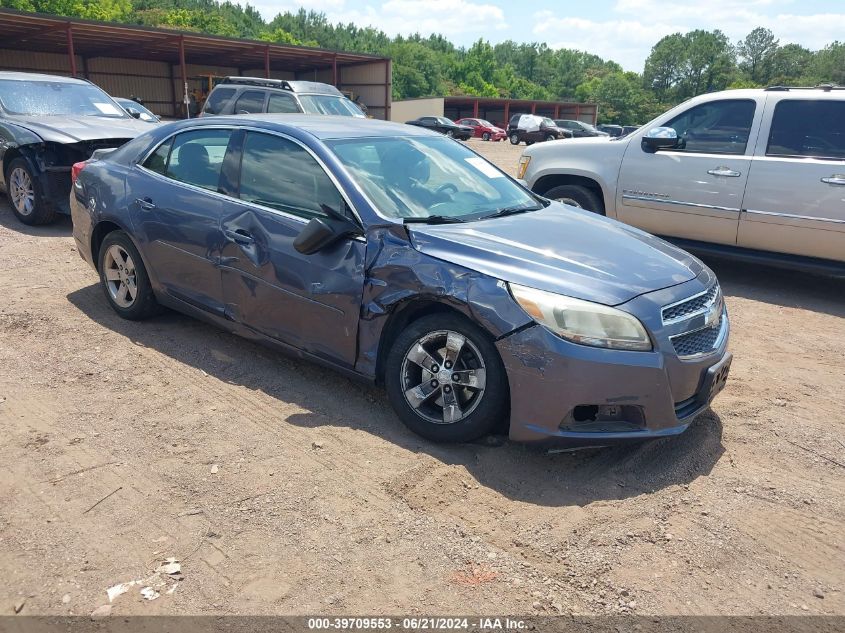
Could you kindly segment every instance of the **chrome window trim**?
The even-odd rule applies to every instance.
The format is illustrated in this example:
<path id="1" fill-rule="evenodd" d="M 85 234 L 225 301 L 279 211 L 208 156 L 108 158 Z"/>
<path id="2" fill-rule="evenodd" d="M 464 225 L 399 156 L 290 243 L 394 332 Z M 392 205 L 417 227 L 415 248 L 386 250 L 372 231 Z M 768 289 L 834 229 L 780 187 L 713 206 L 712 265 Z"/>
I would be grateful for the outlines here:
<path id="1" fill-rule="evenodd" d="M 696 360 L 709 355 L 716 353 L 724 342 L 728 331 L 729 321 L 726 308 L 722 307 L 721 322 L 720 330 L 714 343 L 712 349 L 694 354 L 681 356 L 676 354 L 677 358 L 683 361 Z M 674 349 L 674 340 L 683 336 L 699 332 L 709 328 L 706 326 L 668 337 Z"/>
<path id="2" fill-rule="evenodd" d="M 711 209 L 739 213 L 742 209 L 715 205 L 710 205 L 699 203 L 687 202 L 671 199 L 666 199 L 653 197 L 639 196 L 634 196 L 627 194 L 622 194 L 622 200 L 635 200 L 651 202 L 659 202 L 669 204 L 698 208 Z"/>
<path id="3" fill-rule="evenodd" d="M 309 154 L 327 175 L 353 214 L 359 225 L 364 229 L 364 224 L 359 213 L 340 183 L 322 159 L 305 144 L 285 133 L 252 126 L 236 126 L 221 124 L 217 125 L 198 126 L 175 131 L 154 145 L 140 160 L 136 161 L 134 166 L 167 182 L 182 185 L 197 191 L 211 194 L 230 201 L 234 201 L 298 220 L 305 224 L 310 220 L 296 214 L 286 212 L 210 190 L 176 180 L 148 169 L 143 164 L 160 146 L 181 133 L 203 129 L 220 129 L 233 131 L 242 130 L 273 135 L 295 143 Z"/>
<path id="4" fill-rule="evenodd" d="M 751 209 L 745 209 L 745 214 L 753 214 L 803 220 L 807 220 L 840 224 L 845 224 L 845 220 L 830 218 L 825 218 L 795 214 L 757 210 Z"/>

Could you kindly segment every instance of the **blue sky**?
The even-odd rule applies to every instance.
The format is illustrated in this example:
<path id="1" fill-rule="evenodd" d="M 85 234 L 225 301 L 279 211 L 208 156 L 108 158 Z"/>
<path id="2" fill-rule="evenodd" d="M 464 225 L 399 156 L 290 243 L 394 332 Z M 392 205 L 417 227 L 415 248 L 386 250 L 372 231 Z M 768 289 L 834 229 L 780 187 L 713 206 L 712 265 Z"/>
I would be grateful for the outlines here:
<path id="1" fill-rule="evenodd" d="M 305 3 L 294 0 L 266 1 L 250 2 L 268 19 L 285 10 L 297 10 L 300 6 L 325 12 L 332 22 L 352 22 L 360 26 L 374 26 L 391 34 L 420 32 L 424 34 L 435 32 L 442 33 L 459 45 L 469 45 L 480 37 L 496 42 L 509 39 L 521 42 L 544 41 L 551 46 L 581 49 L 615 60 L 627 70 L 640 71 L 652 45 L 664 35 L 696 29 L 720 29 L 734 42 L 756 27 L 764 26 L 772 30 L 782 43 L 797 43 L 815 50 L 836 39 L 845 40 L 845 0 L 640 0 L 578 0 L 566 2 L 543 0 L 516 2 L 501 0 L 315 0 Z"/>

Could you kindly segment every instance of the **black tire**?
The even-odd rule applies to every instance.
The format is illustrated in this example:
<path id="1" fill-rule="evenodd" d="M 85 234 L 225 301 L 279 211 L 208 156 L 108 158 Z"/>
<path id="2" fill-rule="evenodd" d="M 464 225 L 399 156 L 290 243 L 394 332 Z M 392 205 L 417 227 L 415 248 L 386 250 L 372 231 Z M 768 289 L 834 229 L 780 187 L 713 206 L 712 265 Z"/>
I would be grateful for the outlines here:
<path id="1" fill-rule="evenodd" d="M 509 412 L 509 387 L 503 363 L 495 347 L 487 333 L 467 319 L 457 314 L 432 314 L 411 323 L 394 341 L 388 354 L 385 366 L 385 381 L 388 397 L 395 412 L 405 425 L 415 433 L 431 441 L 448 443 L 472 441 L 488 434 L 502 424 Z M 424 406 L 435 411 L 443 411 L 443 406 L 436 404 L 439 398 L 442 402 L 445 384 L 440 386 L 439 395 L 436 389 L 425 404 L 414 408 L 409 401 L 405 391 L 410 393 L 418 379 L 427 386 L 435 375 L 423 373 L 421 377 L 410 380 L 406 372 L 421 369 L 407 357 L 419 342 L 427 337 L 437 337 L 447 331 L 461 335 L 465 340 L 458 357 L 463 368 L 467 360 L 479 368 L 483 367 L 486 374 L 482 393 L 458 384 L 453 395 L 466 398 L 462 404 L 470 410 L 458 421 L 437 423 L 425 417 Z M 443 371 L 460 371 L 454 368 L 448 369 L 443 357 L 434 351 L 431 358 L 444 364 Z M 472 361 L 477 355 L 481 362 Z"/>
<path id="2" fill-rule="evenodd" d="M 517 145 L 520 143 L 520 139 L 518 134 L 514 133 L 510 135 L 509 139 L 511 144 L 513 145 Z"/>
<path id="3" fill-rule="evenodd" d="M 455 134 L 453 130 L 447 130 L 446 133 L 447 136 L 451 138 L 454 138 Z"/>
<path id="4" fill-rule="evenodd" d="M 481 137 L 483 141 L 489 141 L 491 137 L 489 132 L 484 132 Z"/>
<path id="5" fill-rule="evenodd" d="M 578 185 L 562 185 L 553 188 L 542 195 L 547 198 L 575 206 L 601 215 L 605 214 L 604 204 L 600 197 L 592 190 L 586 187 Z"/>
<path id="6" fill-rule="evenodd" d="M 39 180 L 34 174 L 28 161 L 23 158 L 16 158 L 11 162 L 5 175 L 7 194 L 11 208 L 18 220 L 27 225 L 36 225 L 47 224 L 55 220 L 57 214 L 53 205 L 50 201 L 46 200 Z M 28 187 L 29 193 L 22 195 L 22 186 Z M 16 193 L 13 188 L 20 192 Z"/>
<path id="7" fill-rule="evenodd" d="M 98 255 L 98 268 L 100 275 L 101 286 L 110 305 L 120 317 L 129 320 L 142 320 L 150 317 L 160 312 L 160 307 L 155 298 L 150 281 L 140 254 L 128 235 L 122 231 L 114 231 L 105 237 L 100 247 Z M 107 256 L 113 246 L 121 249 L 131 257 L 134 273 L 134 285 L 136 292 L 129 305 L 121 305 L 118 299 L 113 296 L 109 284 L 118 282 L 107 280 L 107 270 L 116 270 L 107 263 Z"/>

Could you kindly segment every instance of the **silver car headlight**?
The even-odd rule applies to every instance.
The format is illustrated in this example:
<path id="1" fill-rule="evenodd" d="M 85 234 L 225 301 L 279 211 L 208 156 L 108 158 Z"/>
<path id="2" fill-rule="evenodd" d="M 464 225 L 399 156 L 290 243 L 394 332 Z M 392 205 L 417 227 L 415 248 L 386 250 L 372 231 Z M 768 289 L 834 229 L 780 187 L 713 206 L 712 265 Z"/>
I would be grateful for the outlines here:
<path id="1" fill-rule="evenodd" d="M 649 351 L 653 349 L 650 338 L 641 322 L 631 314 L 608 306 L 514 284 L 510 283 L 509 287 L 512 295 L 522 308 L 538 323 L 546 327 L 558 336 L 574 343 L 597 347 L 624 350 Z"/>

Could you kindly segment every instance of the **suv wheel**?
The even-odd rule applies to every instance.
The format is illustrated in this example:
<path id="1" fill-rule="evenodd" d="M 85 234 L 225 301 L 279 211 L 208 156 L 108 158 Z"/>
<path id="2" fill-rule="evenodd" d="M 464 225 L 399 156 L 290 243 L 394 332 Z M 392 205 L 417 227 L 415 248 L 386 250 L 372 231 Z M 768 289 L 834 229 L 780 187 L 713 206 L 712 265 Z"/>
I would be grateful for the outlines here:
<path id="1" fill-rule="evenodd" d="M 512 145 L 517 145 L 520 143 L 520 139 L 518 134 L 516 133 L 512 133 L 509 138 Z"/>
<path id="2" fill-rule="evenodd" d="M 160 309 L 154 296 L 149 278 L 140 255 L 128 235 L 122 231 L 114 231 L 106 236 L 102 243 L 99 251 L 98 260 L 101 284 L 108 301 L 118 315 L 129 320 L 141 320 L 153 315 Z"/>
<path id="3" fill-rule="evenodd" d="M 578 185 L 563 185 L 552 188 L 544 194 L 544 197 L 572 206 L 604 215 L 605 213 L 603 202 L 593 191 L 585 187 Z"/>
<path id="4" fill-rule="evenodd" d="M 22 158 L 17 158 L 10 163 L 6 179 L 8 196 L 15 216 L 23 223 L 29 225 L 34 225 L 50 223 L 55 219 L 56 213 L 52 206 L 45 202 L 39 181 L 33 174 L 28 162 Z"/>
<path id="5" fill-rule="evenodd" d="M 420 319 L 407 327 L 394 342 L 387 357 L 385 381 L 388 397 L 394 410 L 406 426 L 419 435 L 436 442 L 467 442 L 488 434 L 504 420 L 508 410 L 509 392 L 504 367 L 496 349 L 484 331 L 461 316 L 452 314 L 434 314 Z"/>

